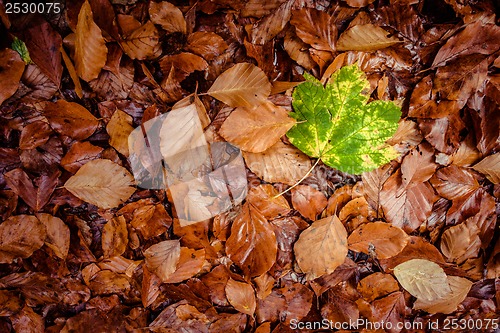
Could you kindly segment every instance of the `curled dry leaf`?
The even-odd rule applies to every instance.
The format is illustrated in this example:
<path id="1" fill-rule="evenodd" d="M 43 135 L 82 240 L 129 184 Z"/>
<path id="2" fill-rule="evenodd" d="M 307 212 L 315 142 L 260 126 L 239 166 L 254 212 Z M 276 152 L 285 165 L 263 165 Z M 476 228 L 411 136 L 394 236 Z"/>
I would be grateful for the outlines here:
<path id="1" fill-rule="evenodd" d="M 104 226 L 102 232 L 102 244 L 103 254 L 104 258 L 108 258 L 116 256 L 123 254 L 126 249 L 128 242 L 128 237 L 127 224 L 125 218 L 122 216 L 118 216 L 108 221 Z"/>
<path id="2" fill-rule="evenodd" d="M 312 164 L 309 157 L 291 145 L 287 145 L 279 141 L 262 153 L 256 153 L 242 152 L 245 162 L 249 169 L 262 179 L 270 183 L 279 182 L 292 186 L 303 177 L 310 169 Z"/>
<path id="3" fill-rule="evenodd" d="M 414 304 L 414 309 L 420 309 L 428 312 L 432 314 L 437 313 L 441 313 L 448 314 L 453 312 L 457 310 L 458 306 L 465 298 L 469 292 L 473 284 L 472 282 L 465 278 L 460 277 L 456 276 L 449 276 L 448 281 L 451 291 L 448 295 L 440 299 L 431 301 L 427 301 L 423 299 L 418 298 Z"/>
<path id="4" fill-rule="evenodd" d="M 236 108 L 224 122 L 219 131 L 220 135 L 229 142 L 248 152 L 259 153 L 264 151 L 273 145 L 295 124 L 295 120 L 289 117 L 286 110 L 267 101 L 256 107 L 252 108 L 243 108 L 245 107 Z"/>
<path id="5" fill-rule="evenodd" d="M 252 108 L 257 106 L 264 102 L 269 95 L 271 90 L 271 85 L 265 73 L 260 68 L 250 63 L 239 63 L 219 75 L 207 93 L 232 107 L 243 107 Z"/>
<path id="6" fill-rule="evenodd" d="M 154 244 L 144 251 L 145 262 L 149 270 L 154 273 L 163 281 L 167 281 L 171 275 L 175 272 L 180 259 L 181 249 L 179 240 L 167 240 Z"/>
<path id="7" fill-rule="evenodd" d="M 42 247 L 47 235 L 44 225 L 34 216 L 26 215 L 17 215 L 9 218 L 0 225 L 0 263 L 12 263 L 14 259 L 31 257 L 32 253 Z"/>
<path id="8" fill-rule="evenodd" d="M 229 47 L 222 37 L 215 33 L 211 32 L 199 31 L 200 32 L 195 32 L 189 35 L 187 41 L 186 49 L 204 58 L 205 60 L 210 61 L 216 57 L 220 55 Z"/>
<path id="9" fill-rule="evenodd" d="M 297 36 L 304 42 L 310 45 L 314 48 L 318 50 L 331 51 L 335 51 L 335 44 L 337 37 L 337 30 L 335 25 L 331 21 L 331 17 L 325 12 L 310 8 L 305 8 L 294 12 L 293 13 L 292 18 L 290 22 L 295 28 Z"/>
<path id="10" fill-rule="evenodd" d="M 270 184 L 260 184 L 260 185 L 251 189 L 250 190 L 247 195 L 246 200 L 248 202 L 259 210 L 264 216 L 268 220 L 285 215 L 291 210 L 287 200 L 282 196 L 276 196 L 280 193 Z"/>
<path id="11" fill-rule="evenodd" d="M 120 153 L 128 158 L 129 154 L 128 138 L 130 134 L 134 129 L 132 125 L 133 120 L 131 116 L 121 110 L 117 109 L 114 113 L 107 125 L 106 130 L 110 137 L 109 143 L 113 147 Z"/>
<path id="12" fill-rule="evenodd" d="M 423 301 L 432 302 L 443 298 L 450 294 L 451 290 L 447 276 L 442 268 L 437 264 L 431 261 L 422 259 L 411 259 L 394 267 L 394 274 L 399 282 L 410 294 Z"/>
<path id="13" fill-rule="evenodd" d="M 81 7 L 76 28 L 75 47 L 75 65 L 76 71 L 79 77 L 88 82 L 98 77 L 99 73 L 106 63 L 107 53 L 105 42 L 100 29 L 94 21 L 91 7 L 88 0 L 86 0 Z"/>
<path id="14" fill-rule="evenodd" d="M 478 163 L 473 166 L 473 169 L 485 175 L 488 180 L 495 184 L 500 184 L 500 153 L 495 153 L 485 157 Z"/>
<path id="15" fill-rule="evenodd" d="M 238 311 L 244 313 L 248 315 L 253 316 L 256 308 L 256 300 L 255 296 L 254 289 L 250 283 L 236 281 L 229 277 L 225 288 L 226 296 L 230 304 Z"/>
<path id="16" fill-rule="evenodd" d="M 157 2 L 151 1 L 149 5 L 149 13 L 151 21 L 155 24 L 160 25 L 167 33 L 171 33 L 178 32 L 185 34 L 187 30 L 186 25 L 186 21 L 183 14 L 180 9 L 175 6 L 169 2 L 165 1 Z"/>
<path id="17" fill-rule="evenodd" d="M 386 48 L 400 42 L 396 37 L 386 37 L 389 33 L 380 27 L 372 24 L 365 24 L 363 25 L 355 25 L 341 34 L 337 42 L 337 51 L 373 51 Z"/>
<path id="18" fill-rule="evenodd" d="M 266 272 L 272 267 L 276 260 L 277 250 L 277 245 L 276 236 L 272 227 L 260 211 L 248 203 L 243 205 L 241 213 L 237 216 L 232 225 L 231 230 L 231 234 L 226 243 L 226 252 L 230 258 L 242 269 L 247 278 L 261 275 Z"/>
<path id="19" fill-rule="evenodd" d="M 46 245 L 53 250 L 56 256 L 64 260 L 66 259 L 69 250 L 70 244 L 70 232 L 69 227 L 59 218 L 45 213 L 41 213 L 36 215 L 39 220 L 45 227 L 47 233 L 47 237 L 45 240 L 45 245 Z"/>
<path id="20" fill-rule="evenodd" d="M 354 251 L 361 252 L 368 254 L 375 253 L 376 257 L 380 259 L 385 259 L 390 258 L 400 253 L 408 243 L 409 237 L 402 229 L 383 222 L 375 222 L 371 223 L 365 223 L 352 232 L 348 239 L 349 249 Z"/>
<path id="21" fill-rule="evenodd" d="M 313 221 L 315 221 L 318 215 L 326 208 L 327 204 L 327 199 L 325 195 L 321 192 L 314 188 L 310 186 L 304 185 L 297 185 L 292 191 L 292 203 L 294 208 L 299 211 L 301 215 Z"/>
<path id="22" fill-rule="evenodd" d="M 59 100 L 55 103 L 49 103 L 48 102 L 42 114 L 49 120 L 49 123 L 54 130 L 59 133 L 70 137 L 76 140 L 83 140 L 92 135 L 99 125 L 99 121 L 86 109 L 82 106 L 76 103 L 63 100 Z"/>
<path id="23" fill-rule="evenodd" d="M 157 29 L 151 21 L 148 22 L 125 35 L 120 43 L 125 53 L 132 59 L 143 60 L 154 57 L 158 50 L 159 44 L 159 38 Z"/>
<path id="24" fill-rule="evenodd" d="M 344 262 L 348 251 L 347 242 L 347 231 L 337 216 L 334 215 L 314 222 L 311 226 L 302 232 L 294 247 L 294 251 L 297 262 L 300 268 L 306 275 L 307 280 L 312 280 L 323 275 L 331 273 Z"/>
<path id="25" fill-rule="evenodd" d="M 65 188 L 80 199 L 104 209 L 113 208 L 118 206 L 129 198 L 134 193 L 135 189 L 133 186 L 134 182 L 133 176 L 123 167 L 107 159 L 99 159 L 88 162 L 79 169 L 76 174 L 67 180 L 64 186 Z"/>
<path id="26" fill-rule="evenodd" d="M 17 90 L 19 86 L 19 82 L 22 76 L 25 67 L 25 63 L 21 58 L 18 52 L 10 49 L 5 49 L 0 51 L 0 82 L 3 82 L 0 86 L 0 104 L 13 95 Z"/>

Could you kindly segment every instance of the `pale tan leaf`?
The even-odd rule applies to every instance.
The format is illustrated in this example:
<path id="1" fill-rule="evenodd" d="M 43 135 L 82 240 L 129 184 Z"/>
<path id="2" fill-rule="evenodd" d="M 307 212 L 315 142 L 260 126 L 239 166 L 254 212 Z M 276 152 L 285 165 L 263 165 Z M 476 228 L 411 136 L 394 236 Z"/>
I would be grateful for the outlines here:
<path id="1" fill-rule="evenodd" d="M 448 314 L 453 312 L 457 310 L 458 306 L 465 298 L 469 292 L 473 284 L 472 282 L 465 278 L 460 277 L 456 276 L 448 276 L 448 282 L 451 289 L 451 293 L 440 299 L 431 301 L 427 301 L 422 299 L 417 299 L 413 306 L 416 310 L 420 309 L 432 314 L 437 313 L 441 313 Z"/>
<path id="2" fill-rule="evenodd" d="M 496 184 L 500 183 L 500 153 L 495 153 L 484 158 L 478 163 L 473 166 L 473 169 L 485 175 L 492 183 Z"/>
<path id="3" fill-rule="evenodd" d="M 451 291 L 447 276 L 442 268 L 437 264 L 431 261 L 422 259 L 411 259 L 394 267 L 394 274 L 401 285 L 412 295 L 424 301 L 432 302 L 447 296 L 451 293 Z"/>
<path id="4" fill-rule="evenodd" d="M 179 101 L 173 106 L 171 111 L 181 108 L 193 105 L 195 107 L 202 125 L 203 129 L 210 125 L 211 121 L 206 109 L 203 103 L 200 99 L 197 94 L 194 93 L 190 95 Z"/>
<path id="5" fill-rule="evenodd" d="M 131 116 L 121 110 L 117 109 L 113 114 L 110 120 L 106 126 L 106 130 L 110 137 L 109 144 L 118 151 L 118 152 L 127 157 L 129 156 L 128 138 L 130 134 L 134 129 L 132 125 L 133 120 Z"/>
<path id="6" fill-rule="evenodd" d="M 255 296 L 254 289 L 250 283 L 236 281 L 229 277 L 225 288 L 226 296 L 230 304 L 238 311 L 246 314 L 253 317 L 256 307 L 256 300 Z"/>
<path id="7" fill-rule="evenodd" d="M 293 185 L 305 175 L 311 169 L 311 162 L 309 157 L 291 145 L 287 145 L 279 141 L 262 153 L 256 153 L 242 152 L 245 162 L 249 169 L 262 179 L 270 183 L 281 182 L 288 185 Z"/>
<path id="8" fill-rule="evenodd" d="M 354 251 L 361 252 L 368 254 L 374 253 L 378 259 L 385 259 L 390 258 L 400 253 L 408 243 L 409 237 L 403 230 L 390 224 L 382 222 L 375 222 L 371 223 L 365 223 L 352 232 L 348 239 L 349 249 Z"/>
<path id="9" fill-rule="evenodd" d="M 128 241 L 128 234 L 126 222 L 125 218 L 122 216 L 118 216 L 108 221 L 104 226 L 102 232 L 102 241 L 103 257 L 108 258 L 118 256 L 120 256 L 126 249 Z"/>
<path id="10" fill-rule="evenodd" d="M 78 76 L 87 82 L 97 78 L 101 70 L 105 65 L 107 57 L 107 48 L 100 29 L 94 21 L 91 7 L 88 0 L 86 0 L 82 6 L 78 18 L 78 22 L 76 27 L 75 48 L 75 66 Z"/>
<path id="11" fill-rule="evenodd" d="M 277 142 L 296 122 L 293 118 L 289 117 L 286 110 L 270 102 L 265 102 L 255 108 L 243 108 L 245 107 L 236 108 L 224 122 L 219 130 L 219 134 L 230 143 L 237 146 L 241 149 L 248 152 L 257 153 L 264 151 Z"/>
<path id="12" fill-rule="evenodd" d="M 385 48 L 391 46 L 400 42 L 396 37 L 386 37 L 389 33 L 380 27 L 372 24 L 365 24 L 363 25 L 356 25 L 342 33 L 339 38 L 337 44 L 337 51 L 373 51 Z"/>
<path id="13" fill-rule="evenodd" d="M 300 268 L 306 275 L 307 280 L 312 280 L 318 277 L 331 273 L 344 262 L 348 251 L 347 242 L 347 231 L 336 215 L 313 222 L 310 227 L 303 231 L 294 246 L 294 251 L 297 262 Z"/>
<path id="14" fill-rule="evenodd" d="M 65 260 L 69 250 L 70 244 L 70 232 L 69 228 L 61 219 L 45 213 L 41 213 L 36 216 L 45 227 L 47 232 L 47 237 L 44 244 L 53 250 L 56 256 L 64 260 Z"/>
<path id="15" fill-rule="evenodd" d="M 448 261 L 455 262 L 459 264 L 463 263 L 467 259 L 476 257 L 481 247 L 481 240 L 479 236 L 480 229 L 473 223 L 472 219 L 468 219 L 468 220 L 460 224 L 450 227 L 443 232 L 440 245 L 441 251 Z"/>
<path id="16" fill-rule="evenodd" d="M 169 2 L 165 1 L 157 2 L 151 1 L 149 7 L 149 13 L 151 21 L 155 24 L 159 25 L 168 33 L 180 32 L 185 34 L 187 30 L 186 25 L 186 21 L 181 10 Z"/>
<path id="17" fill-rule="evenodd" d="M 163 281 L 167 281 L 171 275 L 175 272 L 180 259 L 181 249 L 179 240 L 166 240 L 153 245 L 144 251 L 145 262 L 149 270 L 154 273 Z"/>
<path id="18" fill-rule="evenodd" d="M 255 107 L 264 102 L 269 95 L 271 90 L 271 85 L 265 73 L 258 67 L 250 63 L 238 63 L 217 77 L 217 78 L 207 93 L 212 96 L 233 107 L 238 107 L 240 106 L 250 108 Z"/>
<path id="19" fill-rule="evenodd" d="M 26 258 L 32 255 L 34 251 L 35 251 L 42 247 L 46 238 L 46 231 L 44 226 L 35 216 L 25 215 L 10 216 L 7 220 L 0 224 L 0 263 L 5 263 L 10 264 L 15 258 Z"/>
<path id="20" fill-rule="evenodd" d="M 64 187 L 74 195 L 83 200 L 104 209 L 112 208 L 116 207 L 127 200 L 135 192 L 134 183 L 134 178 L 125 168 L 107 159 L 97 159 L 89 162 L 82 166 L 77 173 L 66 181 Z"/>
<path id="21" fill-rule="evenodd" d="M 159 38 L 157 29 L 150 20 L 143 25 L 134 30 L 125 36 L 120 43 L 125 53 L 132 59 L 143 60 L 155 57 L 159 47 Z"/>

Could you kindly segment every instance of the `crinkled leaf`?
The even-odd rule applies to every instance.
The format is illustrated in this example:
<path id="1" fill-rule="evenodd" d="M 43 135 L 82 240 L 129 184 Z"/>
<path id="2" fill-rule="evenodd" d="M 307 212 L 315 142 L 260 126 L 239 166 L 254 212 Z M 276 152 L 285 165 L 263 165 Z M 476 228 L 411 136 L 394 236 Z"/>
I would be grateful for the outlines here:
<path id="1" fill-rule="evenodd" d="M 310 156 L 322 159 L 325 164 L 342 171 L 357 174 L 371 170 L 386 163 L 397 155 L 392 148 L 384 147 L 384 143 L 396 131 L 401 113 L 398 107 L 394 103 L 387 101 L 375 101 L 367 104 L 369 84 L 362 71 L 358 69 L 357 65 L 350 65 L 342 68 L 333 74 L 328 84 L 324 88 L 319 81 L 309 75 L 305 75 L 307 81 L 296 88 L 293 95 L 293 104 L 294 112 L 290 114 L 299 122 L 286 133 L 291 143 Z"/>

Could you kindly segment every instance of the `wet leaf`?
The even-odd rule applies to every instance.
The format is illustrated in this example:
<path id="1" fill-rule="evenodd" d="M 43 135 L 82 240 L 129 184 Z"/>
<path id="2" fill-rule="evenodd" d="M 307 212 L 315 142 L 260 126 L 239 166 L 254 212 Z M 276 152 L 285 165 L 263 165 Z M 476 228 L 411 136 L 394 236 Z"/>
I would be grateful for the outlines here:
<path id="1" fill-rule="evenodd" d="M 226 295 L 229 302 L 235 309 L 241 312 L 251 316 L 255 313 L 256 305 L 255 293 L 252 285 L 244 282 L 235 281 L 231 277 L 227 282 L 225 289 Z"/>
<path id="2" fill-rule="evenodd" d="M 383 49 L 399 43 L 401 42 L 395 37 L 388 37 L 388 32 L 380 27 L 372 24 L 366 24 L 362 25 L 355 25 L 341 34 L 337 42 L 337 51 L 373 51 Z"/>
<path id="3" fill-rule="evenodd" d="M 47 103 L 43 113 L 49 121 L 49 123 L 54 130 L 59 133 L 73 138 L 77 140 L 82 140 L 87 138 L 94 133 L 98 126 L 99 122 L 89 111 L 79 104 L 62 100 L 59 100 L 55 103 Z"/>
<path id="4" fill-rule="evenodd" d="M 367 254 L 375 253 L 376 257 L 380 259 L 386 259 L 394 256 L 400 253 L 408 243 L 409 237 L 402 229 L 383 222 L 375 222 L 371 223 L 365 223 L 352 232 L 348 239 L 349 249 L 359 252 L 363 252 Z"/>
<path id="5" fill-rule="evenodd" d="M 102 233 L 102 244 L 103 254 L 104 258 L 108 258 L 121 255 L 126 249 L 128 241 L 128 233 L 124 216 L 119 216 L 110 220 L 104 225 Z"/>
<path id="6" fill-rule="evenodd" d="M 179 240 L 167 240 L 155 244 L 146 249 L 144 253 L 145 258 L 145 262 L 149 270 L 158 276 L 163 281 L 167 281 L 175 271 L 180 259 L 181 249 Z"/>
<path id="7" fill-rule="evenodd" d="M 248 193 L 246 199 L 249 203 L 258 209 L 266 219 L 270 220 L 274 218 L 286 215 L 291 209 L 286 199 L 282 196 L 278 196 L 279 192 L 270 184 L 262 184 L 258 186 L 251 189 Z"/>
<path id="8" fill-rule="evenodd" d="M 31 257 L 32 253 L 42 247 L 47 235 L 44 225 L 34 216 L 26 215 L 17 215 L 9 218 L 0 225 L 0 263 L 12 263 L 14 259 Z"/>
<path id="9" fill-rule="evenodd" d="M 327 202 L 325 195 L 321 192 L 309 186 L 303 185 L 297 185 L 292 191 L 292 203 L 294 208 L 299 211 L 301 215 L 313 221 L 315 221 L 318 215 L 326 208 Z"/>
<path id="10" fill-rule="evenodd" d="M 0 51 L 0 80 L 2 84 L 0 88 L 0 104 L 10 97 L 17 91 L 19 83 L 25 67 L 25 63 L 24 62 L 16 51 L 9 49 L 5 49 Z"/>
<path id="11" fill-rule="evenodd" d="M 41 213 L 36 215 L 39 220 L 45 227 L 47 233 L 47 237 L 45 240 L 45 245 L 46 245 L 53 250 L 56 256 L 64 260 L 65 260 L 68 254 L 69 249 L 70 245 L 70 232 L 69 227 L 59 218 L 45 213 Z"/>
<path id="12" fill-rule="evenodd" d="M 473 166 L 473 169 L 485 175 L 492 183 L 496 184 L 500 183 L 500 153 L 496 153 L 491 155 L 487 156 Z"/>
<path id="13" fill-rule="evenodd" d="M 179 260 L 173 273 L 169 275 L 167 279 L 162 281 L 169 283 L 178 283 L 188 279 L 199 273 L 203 266 L 205 262 L 205 249 L 195 250 L 184 247 L 181 247 L 180 252 Z"/>
<path id="14" fill-rule="evenodd" d="M 186 21 L 183 14 L 180 9 L 175 6 L 169 2 L 165 1 L 157 2 L 150 2 L 149 7 L 149 15 L 153 23 L 161 26 L 163 30 L 169 33 L 180 32 L 186 34 Z"/>

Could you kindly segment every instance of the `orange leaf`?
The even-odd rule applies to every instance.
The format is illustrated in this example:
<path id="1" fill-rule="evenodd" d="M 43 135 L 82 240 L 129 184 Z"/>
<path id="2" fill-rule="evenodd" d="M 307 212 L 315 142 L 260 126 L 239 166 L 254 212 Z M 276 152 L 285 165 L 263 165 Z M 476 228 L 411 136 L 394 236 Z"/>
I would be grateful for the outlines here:
<path id="1" fill-rule="evenodd" d="M 162 282 L 169 283 L 178 283 L 188 279 L 192 277 L 198 273 L 201 269 L 205 261 L 205 249 L 196 250 L 190 249 L 186 247 L 181 247 L 179 261 L 176 266 L 175 270 L 170 276 Z"/>
<path id="2" fill-rule="evenodd" d="M 337 37 L 337 29 L 330 16 L 325 12 L 310 8 L 305 8 L 298 11 L 294 11 L 292 18 L 290 22 L 295 27 L 297 35 L 306 43 L 311 45 L 314 48 L 318 50 L 331 51 L 335 51 L 335 44 Z"/>
<path id="3" fill-rule="evenodd" d="M 5 49 L 0 51 L 0 82 L 2 83 L 0 86 L 0 105 L 7 99 L 13 95 L 17 90 L 19 86 L 19 82 L 22 76 L 25 67 L 25 63 L 21 58 L 18 52 L 10 49 Z"/>
<path id="4" fill-rule="evenodd" d="M 399 290 L 399 286 L 397 282 L 392 275 L 379 272 L 375 272 L 377 273 L 371 274 L 364 278 L 359 282 L 357 287 L 358 291 L 362 294 L 365 299 L 370 302 L 378 298 L 383 297 L 391 293 Z"/>
<path id="5" fill-rule="evenodd" d="M 175 271 L 180 260 L 181 249 L 179 240 L 166 240 L 153 245 L 144 251 L 145 262 L 149 270 L 154 273 L 163 281 L 167 281 Z"/>
<path id="6" fill-rule="evenodd" d="M 119 216 L 108 221 L 104 226 L 102 232 L 102 244 L 103 254 L 104 258 L 108 258 L 121 255 L 126 249 L 128 241 L 128 234 L 125 217 Z"/>
<path id="7" fill-rule="evenodd" d="M 152 22 L 159 25 L 168 33 L 180 32 L 184 34 L 186 33 L 186 21 L 181 10 L 169 2 L 163 1 L 158 3 L 151 1 L 149 7 L 149 14 Z"/>
<path id="8" fill-rule="evenodd" d="M 254 314 L 256 307 L 256 301 L 255 296 L 254 289 L 251 284 L 243 282 L 236 281 L 230 278 L 227 283 L 225 288 L 226 296 L 229 302 L 236 310 L 251 316 Z"/>
<path id="9" fill-rule="evenodd" d="M 0 225 L 0 263 L 12 263 L 14 259 L 31 257 L 32 253 L 42 247 L 46 238 L 46 231 L 44 226 L 35 216 L 25 215 L 17 215 L 9 218 Z"/>
<path id="10" fill-rule="evenodd" d="M 110 137 L 109 144 L 117 150 L 118 152 L 127 157 L 129 156 L 128 138 L 130 134 L 134 129 L 132 125 L 133 120 L 131 116 L 121 110 L 117 109 L 114 113 L 107 125 L 106 130 Z"/>
<path id="11" fill-rule="evenodd" d="M 263 214 L 266 219 L 270 220 L 276 217 L 286 215 L 290 211 L 290 207 L 286 199 L 282 196 L 276 196 L 280 193 L 270 184 L 262 184 L 258 186 L 251 189 L 248 193 L 246 198 L 247 202 L 255 207 Z"/>
<path id="12" fill-rule="evenodd" d="M 84 140 L 94 133 L 98 126 L 99 122 L 85 107 L 73 102 L 67 102 L 63 100 L 59 100 L 55 103 L 47 103 L 43 113 L 47 118 L 52 128 L 59 133 L 70 137 L 76 140 Z"/>
<path id="13" fill-rule="evenodd" d="M 349 249 L 359 252 L 363 252 L 369 255 L 373 251 L 379 259 L 386 259 L 394 256 L 400 253 L 408 243 L 409 237 L 402 229 L 383 222 L 364 223 L 353 232 L 348 239 Z"/>
<path id="14" fill-rule="evenodd" d="M 148 22 L 127 34 L 120 43 L 125 53 L 132 59 L 143 60 L 154 57 L 159 49 L 158 50 L 159 44 L 159 38 L 157 29 L 151 21 Z"/>
<path id="15" fill-rule="evenodd" d="M 304 185 L 297 185 L 292 191 L 292 203 L 294 208 L 299 211 L 301 215 L 311 220 L 315 221 L 318 215 L 326 208 L 327 202 L 325 195 L 321 192 L 310 186 Z"/>
<path id="16" fill-rule="evenodd" d="M 200 32 L 195 32 L 189 35 L 187 41 L 186 49 L 204 58 L 205 60 L 210 61 L 216 57 L 220 55 L 229 47 L 222 37 L 215 33 L 211 32 L 199 31 Z"/>
<path id="17" fill-rule="evenodd" d="M 44 244 L 53 250 L 56 256 L 64 260 L 66 259 L 69 250 L 70 244 L 70 232 L 69 228 L 61 219 L 46 213 L 41 213 L 36 216 L 45 227 L 47 232 L 47 237 Z"/>

